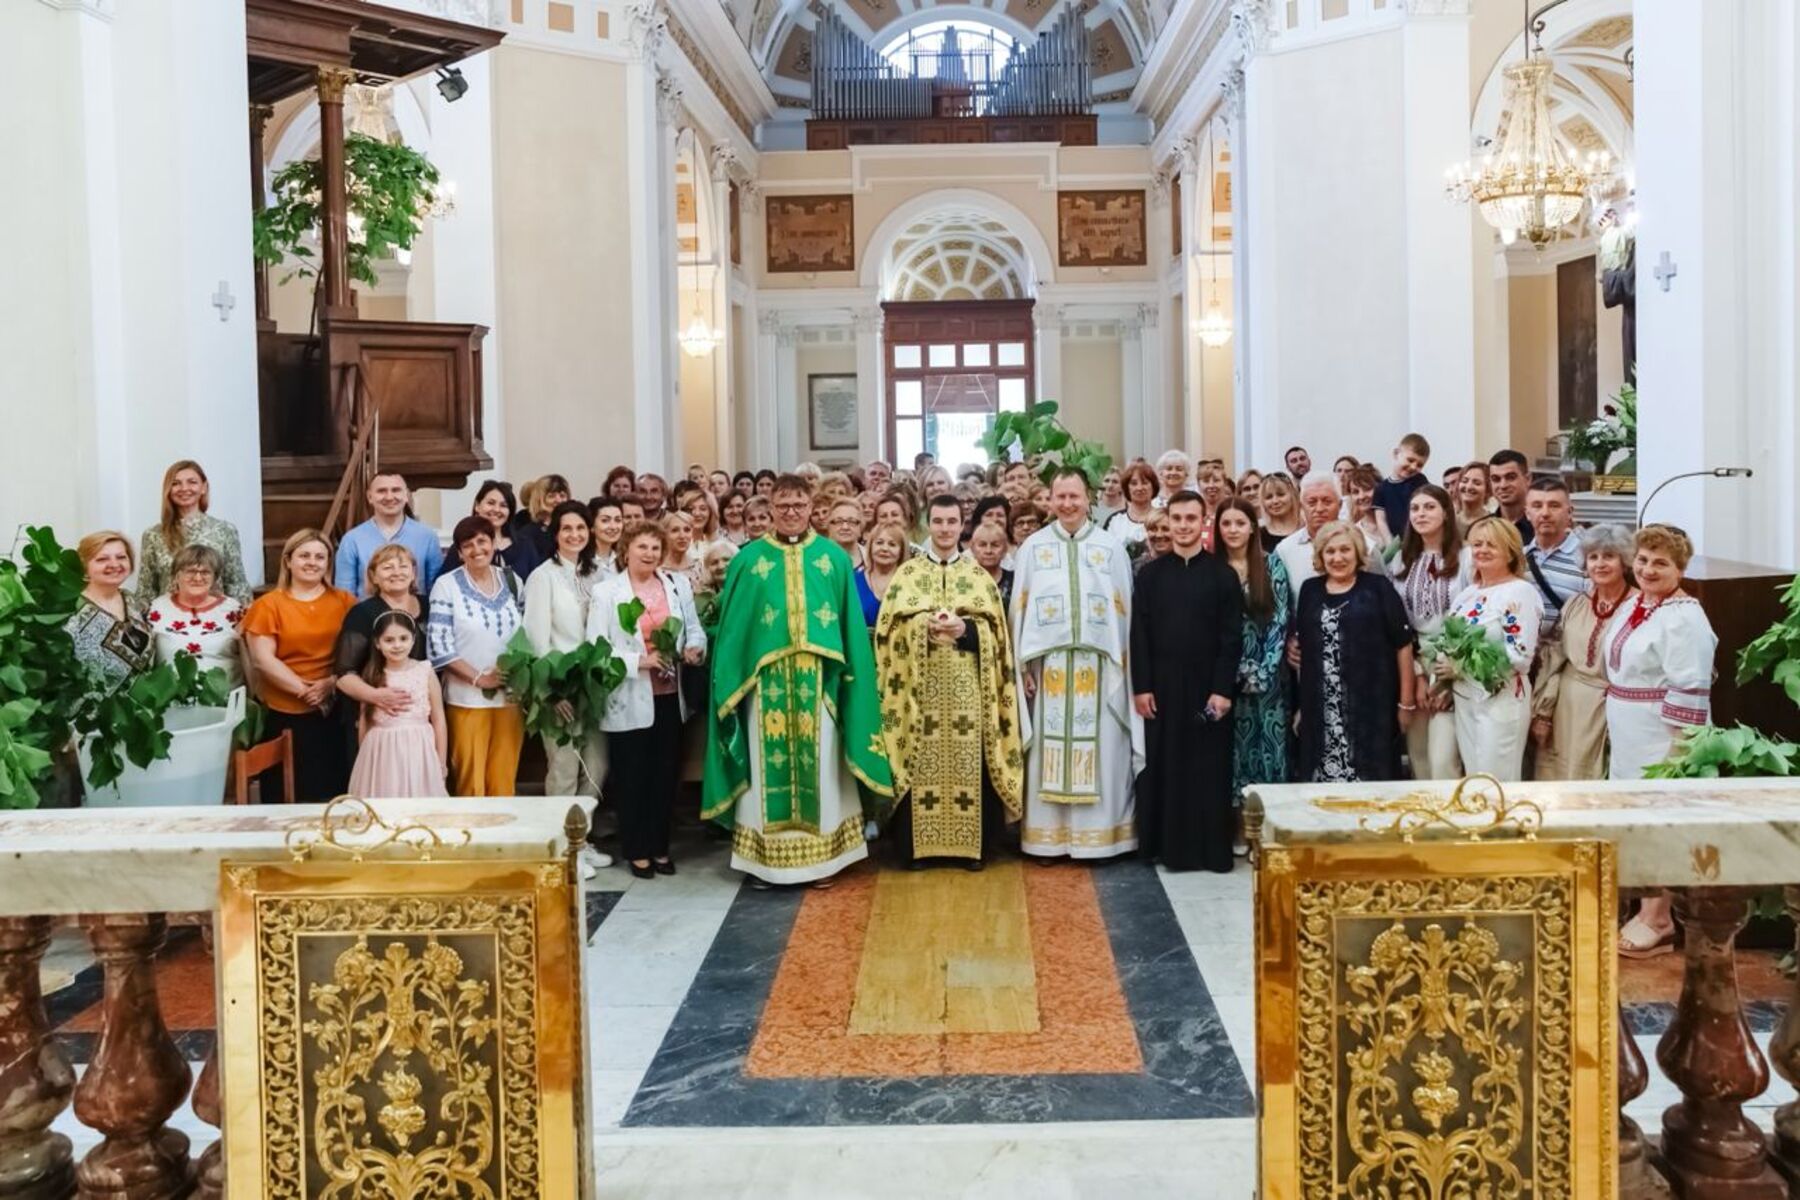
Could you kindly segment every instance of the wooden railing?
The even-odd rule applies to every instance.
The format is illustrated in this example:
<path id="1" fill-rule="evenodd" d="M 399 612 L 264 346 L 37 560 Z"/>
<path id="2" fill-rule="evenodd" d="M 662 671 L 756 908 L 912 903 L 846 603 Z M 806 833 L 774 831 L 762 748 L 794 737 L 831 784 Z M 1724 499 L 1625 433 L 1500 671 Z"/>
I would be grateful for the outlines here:
<path id="1" fill-rule="evenodd" d="M 372 401 L 356 364 L 352 363 L 343 368 L 336 409 L 346 413 L 352 437 L 343 470 L 336 487 L 323 529 L 328 536 L 336 539 L 363 520 L 368 485 L 379 471 L 379 432 L 381 417 L 379 406 Z"/>

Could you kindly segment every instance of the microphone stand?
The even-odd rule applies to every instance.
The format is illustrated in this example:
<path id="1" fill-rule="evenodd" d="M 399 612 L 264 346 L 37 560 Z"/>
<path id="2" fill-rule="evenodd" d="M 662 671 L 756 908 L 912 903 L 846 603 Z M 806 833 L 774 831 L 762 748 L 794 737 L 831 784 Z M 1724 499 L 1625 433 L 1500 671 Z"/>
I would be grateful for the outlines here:
<path id="1" fill-rule="evenodd" d="M 1746 467 L 1715 467 L 1676 474 L 1664 480 L 1655 487 L 1640 507 L 1639 514 L 1639 526 L 1649 523 L 1646 519 L 1650 506 L 1661 491 L 1672 483 L 1684 479 L 1700 477 L 1726 478 L 1739 477 L 1748 478 L 1753 476 L 1753 469 Z"/>

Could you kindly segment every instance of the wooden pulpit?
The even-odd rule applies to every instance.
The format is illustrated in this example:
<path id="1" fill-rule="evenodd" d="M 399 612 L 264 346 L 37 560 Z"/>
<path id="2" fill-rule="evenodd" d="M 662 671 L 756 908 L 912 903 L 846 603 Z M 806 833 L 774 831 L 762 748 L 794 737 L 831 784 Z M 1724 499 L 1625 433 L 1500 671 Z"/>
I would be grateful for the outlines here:
<path id="1" fill-rule="evenodd" d="M 1713 724 L 1728 727 L 1742 722 L 1769 735 L 1800 741 L 1800 708 L 1793 704 L 1782 689 L 1764 679 L 1740 686 L 1736 682 L 1739 652 L 1785 614 L 1779 597 L 1793 573 L 1767 566 L 1696 555 L 1685 573 L 1684 588 L 1699 599 L 1718 638 L 1712 699 Z"/>

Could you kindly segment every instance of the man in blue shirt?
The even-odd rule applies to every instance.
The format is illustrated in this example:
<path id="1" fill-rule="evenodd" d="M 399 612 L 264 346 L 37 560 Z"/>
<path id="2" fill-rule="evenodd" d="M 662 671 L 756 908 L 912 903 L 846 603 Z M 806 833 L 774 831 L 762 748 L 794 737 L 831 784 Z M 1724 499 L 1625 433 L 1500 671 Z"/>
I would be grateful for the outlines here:
<path id="1" fill-rule="evenodd" d="M 375 475 L 369 484 L 366 495 L 373 516 L 346 533 L 337 550 L 334 577 L 335 586 L 357 596 L 370 595 L 365 576 L 368 562 L 376 550 L 388 543 L 397 542 L 411 551 L 417 568 L 419 593 L 428 596 L 442 560 L 442 551 L 435 531 L 407 514 L 411 494 L 404 478 L 395 472 Z"/>

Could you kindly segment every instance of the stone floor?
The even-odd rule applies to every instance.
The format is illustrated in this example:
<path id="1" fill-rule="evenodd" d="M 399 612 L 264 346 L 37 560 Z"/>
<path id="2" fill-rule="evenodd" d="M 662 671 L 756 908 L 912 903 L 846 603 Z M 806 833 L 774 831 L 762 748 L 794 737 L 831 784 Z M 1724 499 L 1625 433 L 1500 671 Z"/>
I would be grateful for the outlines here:
<path id="1" fill-rule="evenodd" d="M 1133 1197 L 1251 1198 L 1255 1196 L 1250 875 L 1167 874 L 1130 861 L 1088 867 L 997 866 L 981 877 L 953 870 L 893 877 L 864 866 L 830 890 L 749 890 L 726 866 L 725 844 L 688 829 L 677 846 L 680 875 L 639 882 L 615 866 L 590 884 L 590 1025 L 598 1195 L 606 1200 L 668 1198 Z M 943 970 L 942 1020 L 888 1006 L 870 1017 L 870 1045 L 848 1049 L 841 1038 L 864 983 L 852 965 L 879 958 L 885 945 L 896 963 L 925 954 L 922 981 Z M 51 1015 L 77 1062 L 91 1052 L 98 976 L 79 936 L 61 934 L 44 968 Z M 172 1029 L 196 1065 L 210 1043 L 211 986 L 196 937 L 179 934 L 158 979 Z M 1624 986 L 1653 1083 L 1630 1113 L 1651 1132 L 1675 1094 L 1654 1066 L 1654 1044 L 1678 978 L 1665 963 L 1627 969 Z M 1014 938 L 924 940 L 906 914 L 932 910 L 949 920 L 983 888 L 1024 914 L 1030 954 Z M 1002 996 L 1030 973 L 1041 1027 L 1012 1029 Z M 1745 969 L 1747 995 L 1766 1002 L 1786 986 L 1761 962 Z M 1778 1080 L 1750 1113 L 1764 1127 L 1788 1090 Z M 1751 1009 L 1759 1040 L 1766 1041 L 1780 1006 L 1762 1002 Z M 214 1136 L 184 1108 L 175 1121 L 202 1147 Z M 95 1138 L 65 1113 L 59 1124 L 83 1152 Z M 980 995 L 974 1009 L 950 996 L 952 976 Z M 792 943 L 830 945 L 830 953 L 789 950 L 796 926 L 808 934 Z M 818 1052 L 835 1035 L 838 1052 Z"/>

